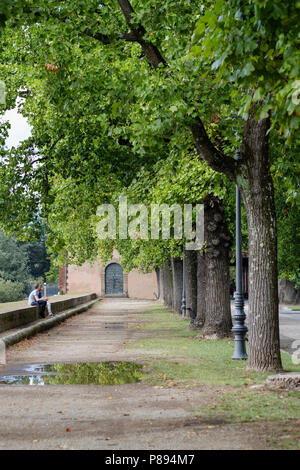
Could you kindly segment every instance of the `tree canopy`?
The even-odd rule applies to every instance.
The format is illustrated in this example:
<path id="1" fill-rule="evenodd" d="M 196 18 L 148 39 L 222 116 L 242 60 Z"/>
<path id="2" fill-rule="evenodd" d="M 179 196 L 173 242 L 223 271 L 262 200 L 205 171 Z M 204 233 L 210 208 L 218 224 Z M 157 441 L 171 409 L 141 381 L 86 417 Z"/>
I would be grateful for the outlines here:
<path id="1" fill-rule="evenodd" d="M 7 237 L 4 233 L 0 231 L 0 302 L 14 301 L 22 299 L 31 291 L 33 283 L 46 281 L 46 275 L 50 267 L 50 262 L 45 243 L 45 236 L 42 236 L 38 241 L 29 243 L 19 242 L 12 237 Z"/>
<path id="2" fill-rule="evenodd" d="M 299 15 L 300 5 L 298 1 L 262 0 L 217 0 L 198 20 L 194 35 L 194 45 L 191 51 L 199 57 L 201 63 L 200 71 L 212 70 L 215 83 L 227 90 L 230 82 L 230 95 L 233 99 L 239 94 L 239 113 L 243 118 L 247 118 L 252 102 L 258 103 L 257 115 L 260 120 L 271 115 L 273 126 L 290 141 L 295 135 L 300 126 L 299 103 L 300 88 Z"/>
<path id="3" fill-rule="evenodd" d="M 287 152 L 280 133 L 291 139 L 299 123 L 297 111 L 297 47 L 296 22 L 297 2 L 241 2 L 237 0 L 198 3 L 192 0 L 180 2 L 151 0 L 142 6 L 133 1 L 130 21 L 125 9 L 127 2 L 112 1 L 100 6 L 96 1 L 68 3 L 52 1 L 22 2 L 22 8 L 14 2 L 6 5 L 6 28 L 2 33 L 1 46 L 3 59 L 0 74 L 8 86 L 7 108 L 12 107 L 18 95 L 26 97 L 21 110 L 33 126 L 33 136 L 19 148 L 4 153 L 1 163 L 1 222 L 6 231 L 27 239 L 40 234 L 40 215 L 47 219 L 51 230 L 47 241 L 54 253 L 68 249 L 79 263 L 96 256 L 97 250 L 92 217 L 98 204 L 108 201 L 135 179 L 143 186 L 145 174 L 158 171 L 154 166 L 166 168 L 166 173 L 158 183 L 154 199 L 164 201 L 181 193 L 196 201 L 201 198 L 200 187 L 215 176 L 195 172 L 198 182 L 192 191 L 187 181 L 191 178 L 176 170 L 176 178 L 171 175 L 180 154 L 190 155 L 193 148 L 193 139 L 189 129 L 194 121 L 200 118 L 215 146 L 226 155 L 233 156 L 235 146 L 241 142 L 243 121 L 237 115 L 246 118 L 252 101 L 257 102 L 262 117 L 271 111 L 275 130 L 280 132 L 273 165 L 279 185 L 282 174 L 294 176 L 293 151 Z M 293 199 L 298 185 L 294 178 L 289 187 L 289 197 Z M 218 183 L 212 190 L 218 191 Z"/>

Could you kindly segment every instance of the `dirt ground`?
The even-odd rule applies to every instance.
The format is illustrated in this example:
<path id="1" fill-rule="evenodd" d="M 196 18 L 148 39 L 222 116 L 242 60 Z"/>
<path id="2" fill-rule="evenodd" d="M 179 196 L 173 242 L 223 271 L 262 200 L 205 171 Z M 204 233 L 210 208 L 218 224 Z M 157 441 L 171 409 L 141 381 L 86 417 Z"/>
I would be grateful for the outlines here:
<path id="1" fill-rule="evenodd" d="M 165 450 L 238 449 L 266 449 L 274 437 L 278 439 L 287 432 L 284 426 L 276 430 L 268 423 L 229 424 L 217 418 L 210 420 L 204 419 L 192 410 L 211 402 L 217 394 L 222 393 L 222 387 L 165 388 L 137 383 L 117 386 L 72 385 L 26 386 L 0 386 L 0 449 L 96 449 L 123 450 L 136 449 Z M 143 351 L 126 350 L 126 345 L 146 333 L 126 327 L 131 323 L 139 323 L 139 313 L 144 311 L 153 302 L 124 299 L 106 299 L 94 305 L 92 309 L 46 332 L 8 349 L 6 371 L 20 364 L 109 361 L 113 360 L 144 362 Z M 121 329 L 112 327 L 114 322 L 123 323 L 125 327 Z M 4 368 L 0 366 L 0 373 L 4 374 Z"/>

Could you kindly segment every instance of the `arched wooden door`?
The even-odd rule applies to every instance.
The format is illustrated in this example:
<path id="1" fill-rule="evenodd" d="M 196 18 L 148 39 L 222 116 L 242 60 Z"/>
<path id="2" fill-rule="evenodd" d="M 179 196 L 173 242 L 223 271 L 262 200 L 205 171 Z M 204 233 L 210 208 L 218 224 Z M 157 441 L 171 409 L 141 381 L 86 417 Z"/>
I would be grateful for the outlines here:
<path id="1" fill-rule="evenodd" d="M 121 266 L 119 264 L 115 263 L 111 263 L 106 267 L 105 274 L 105 294 L 109 294 L 114 295 L 119 294 L 123 294 L 123 270 Z"/>

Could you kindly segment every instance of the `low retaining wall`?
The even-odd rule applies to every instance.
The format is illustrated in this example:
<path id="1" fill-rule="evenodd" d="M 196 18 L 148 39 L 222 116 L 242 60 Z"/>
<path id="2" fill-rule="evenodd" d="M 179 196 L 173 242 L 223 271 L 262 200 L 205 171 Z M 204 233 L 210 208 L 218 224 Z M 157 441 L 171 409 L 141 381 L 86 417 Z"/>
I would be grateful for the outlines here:
<path id="1" fill-rule="evenodd" d="M 31 307 L 26 307 L 18 309 L 13 311 L 5 312 L 0 313 L 0 333 L 12 329 L 26 325 L 39 319 L 39 306 L 33 306 Z M 87 303 L 97 298 L 97 294 L 94 293 L 83 296 L 81 296 L 68 299 L 58 300 L 51 303 L 52 312 L 56 314 L 72 308 L 82 304 Z"/>
<path id="2" fill-rule="evenodd" d="M 300 289 L 295 287 L 294 283 L 285 279 L 279 279 L 278 284 L 279 298 L 279 302 L 285 304 L 300 304 Z"/>

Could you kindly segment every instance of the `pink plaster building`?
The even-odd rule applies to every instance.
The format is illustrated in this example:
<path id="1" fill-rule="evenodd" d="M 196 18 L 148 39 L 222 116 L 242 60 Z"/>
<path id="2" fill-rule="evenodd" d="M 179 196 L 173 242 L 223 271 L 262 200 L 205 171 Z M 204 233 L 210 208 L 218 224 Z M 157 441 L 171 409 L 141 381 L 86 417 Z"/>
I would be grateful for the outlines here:
<path id="1" fill-rule="evenodd" d="M 114 253 L 114 258 L 103 267 L 100 262 L 93 265 L 86 263 L 82 266 L 71 265 L 66 262 L 64 267 L 60 268 L 60 291 L 66 293 L 77 294 L 94 292 L 101 297 L 126 297 L 138 299 L 158 299 L 158 290 L 156 272 L 145 274 L 138 270 L 132 270 L 127 274 L 122 267 L 117 253 Z"/>

